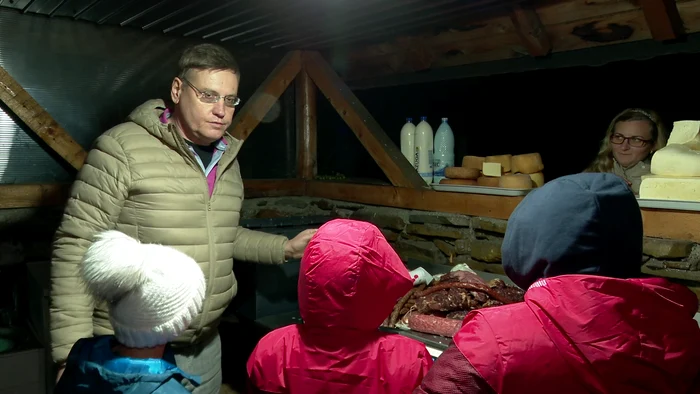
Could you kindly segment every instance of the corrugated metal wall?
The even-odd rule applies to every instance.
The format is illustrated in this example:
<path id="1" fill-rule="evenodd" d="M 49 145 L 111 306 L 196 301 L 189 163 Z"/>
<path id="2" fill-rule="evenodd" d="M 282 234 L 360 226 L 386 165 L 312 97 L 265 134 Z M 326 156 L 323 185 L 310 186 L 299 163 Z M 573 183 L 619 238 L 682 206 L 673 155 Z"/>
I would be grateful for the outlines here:
<path id="1" fill-rule="evenodd" d="M 147 99 L 164 96 L 175 73 L 177 59 L 183 47 L 199 41 L 144 32 L 134 29 L 99 26 L 85 22 L 23 14 L 10 10 L 0 9 L 0 64 L 87 150 L 95 138 L 110 127 L 122 121 L 134 107 Z M 44 183 L 72 180 L 74 172 L 55 159 L 28 133 L 10 117 L 6 108 L 0 107 L 0 183 Z M 239 94 L 243 97 L 250 94 L 272 69 L 279 59 L 279 54 L 273 53 L 263 56 L 249 54 L 243 55 L 234 51 L 244 73 Z M 246 150 L 255 149 L 247 143 Z"/>

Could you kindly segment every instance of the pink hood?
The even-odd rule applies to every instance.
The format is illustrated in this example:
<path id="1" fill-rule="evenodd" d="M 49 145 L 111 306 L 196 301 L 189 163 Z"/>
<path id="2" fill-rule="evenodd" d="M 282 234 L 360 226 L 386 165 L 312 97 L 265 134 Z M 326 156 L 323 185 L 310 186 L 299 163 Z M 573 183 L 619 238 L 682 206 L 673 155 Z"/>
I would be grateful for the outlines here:
<path id="1" fill-rule="evenodd" d="M 307 326 L 328 327 L 375 331 L 391 312 L 397 300 L 408 292 L 413 286 L 413 282 L 406 267 L 378 229 L 370 223 L 341 219 L 337 219 L 329 222 L 320 227 L 309 243 L 302 258 L 298 286 L 298 299 L 301 316 Z"/>

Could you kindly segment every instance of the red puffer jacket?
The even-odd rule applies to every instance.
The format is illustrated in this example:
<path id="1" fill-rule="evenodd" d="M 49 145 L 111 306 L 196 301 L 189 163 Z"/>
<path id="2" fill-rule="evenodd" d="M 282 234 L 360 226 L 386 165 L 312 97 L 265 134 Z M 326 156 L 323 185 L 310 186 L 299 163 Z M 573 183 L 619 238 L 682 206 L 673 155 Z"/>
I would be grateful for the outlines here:
<path id="1" fill-rule="evenodd" d="M 454 394 L 464 392 L 478 394 L 535 392 L 539 394 L 642 393 L 674 394 L 697 393 L 700 374 L 700 329 L 693 317 L 699 304 L 696 296 L 685 287 L 660 278 L 638 279 L 619 279 L 585 275 L 563 275 L 536 281 L 526 293 L 525 302 L 473 312 L 466 317 L 462 328 L 454 337 L 455 344 L 442 355 L 415 394 Z"/>
<path id="2" fill-rule="evenodd" d="M 253 391 L 268 393 L 339 394 L 390 394 L 411 393 L 427 373 L 432 364 L 432 359 L 423 343 L 398 335 L 378 332 L 378 327 L 391 312 L 396 301 L 412 288 L 413 282 L 405 266 L 378 229 L 370 223 L 347 220 L 334 220 L 323 225 L 311 240 L 302 259 L 298 287 L 299 309 L 305 324 L 292 325 L 275 330 L 262 338 L 248 360 L 247 369 Z"/>

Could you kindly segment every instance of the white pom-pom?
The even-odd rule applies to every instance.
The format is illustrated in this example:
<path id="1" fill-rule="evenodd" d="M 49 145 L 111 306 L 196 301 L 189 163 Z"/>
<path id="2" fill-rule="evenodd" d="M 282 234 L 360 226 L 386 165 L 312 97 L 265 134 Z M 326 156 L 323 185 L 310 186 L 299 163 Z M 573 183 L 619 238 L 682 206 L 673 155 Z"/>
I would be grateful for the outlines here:
<path id="1" fill-rule="evenodd" d="M 142 254 L 142 245 L 136 240 L 118 231 L 111 230 L 102 233 L 97 236 L 95 241 L 87 250 L 80 268 L 81 275 L 90 293 L 99 301 L 114 302 L 143 284 L 146 279 L 143 274 L 144 258 Z"/>

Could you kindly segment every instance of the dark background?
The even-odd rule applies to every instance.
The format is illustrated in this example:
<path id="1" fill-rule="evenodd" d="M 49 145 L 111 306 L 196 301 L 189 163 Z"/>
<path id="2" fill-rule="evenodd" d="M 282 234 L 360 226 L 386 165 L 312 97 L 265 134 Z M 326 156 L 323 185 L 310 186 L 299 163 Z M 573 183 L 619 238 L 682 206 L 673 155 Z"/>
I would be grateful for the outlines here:
<path id="1" fill-rule="evenodd" d="M 455 159 L 458 164 L 464 155 L 489 155 L 540 152 L 544 160 L 547 179 L 582 171 L 594 157 L 610 121 L 618 113 L 628 107 L 643 107 L 659 111 L 670 133 L 673 121 L 700 118 L 699 108 L 691 93 L 697 84 L 696 70 L 700 64 L 700 54 L 677 54 L 641 61 L 624 61 L 597 67 L 582 67 L 543 70 L 484 77 L 356 91 L 357 96 L 398 146 L 400 130 L 408 116 L 413 117 L 416 125 L 420 116 L 425 116 L 436 131 L 442 117 L 447 117 L 455 135 Z M 387 181 L 383 173 L 323 96 L 319 92 L 318 119 L 318 174 L 341 173 L 350 178 L 370 178 Z"/>

